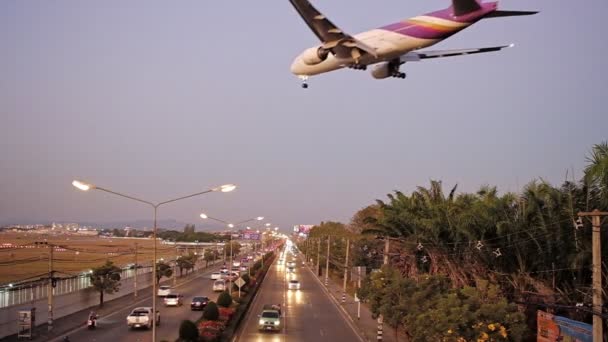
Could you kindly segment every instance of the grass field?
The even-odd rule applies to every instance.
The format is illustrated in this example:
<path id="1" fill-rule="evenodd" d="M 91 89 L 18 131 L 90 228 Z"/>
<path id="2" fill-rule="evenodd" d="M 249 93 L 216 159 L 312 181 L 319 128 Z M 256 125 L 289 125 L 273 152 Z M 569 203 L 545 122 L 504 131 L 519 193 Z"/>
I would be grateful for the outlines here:
<path id="1" fill-rule="evenodd" d="M 110 238 L 65 236 L 54 236 L 26 233 L 1 233 L 0 238 L 0 245 L 8 248 L 0 248 L 0 285 L 25 280 L 37 279 L 48 274 L 49 268 L 49 247 L 42 245 L 34 245 L 35 242 L 45 241 L 56 246 L 53 253 L 53 268 L 60 277 L 78 274 L 105 263 L 108 259 L 120 267 L 135 262 L 135 244 L 138 243 L 137 264 L 151 265 L 153 258 L 153 239 Z M 172 246 L 162 245 L 158 241 L 157 246 L 158 258 L 174 259 L 176 254 L 176 248 Z M 19 248 L 14 246 L 28 246 Z"/>

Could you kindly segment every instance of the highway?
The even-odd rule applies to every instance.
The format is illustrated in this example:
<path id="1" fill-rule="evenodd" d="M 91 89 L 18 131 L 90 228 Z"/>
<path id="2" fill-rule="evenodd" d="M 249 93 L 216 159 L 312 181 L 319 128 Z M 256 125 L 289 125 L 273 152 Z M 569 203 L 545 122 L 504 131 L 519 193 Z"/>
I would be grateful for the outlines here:
<path id="1" fill-rule="evenodd" d="M 212 292 L 212 286 L 214 281 L 210 279 L 211 272 L 218 270 L 222 265 L 218 265 L 209 269 L 200 275 L 176 287 L 174 291 L 184 295 L 184 305 L 180 307 L 165 307 L 162 298 L 157 298 L 157 305 L 161 315 L 160 324 L 157 328 L 157 341 L 173 341 L 177 340 L 180 322 L 186 319 L 194 321 L 201 317 L 203 311 L 191 311 L 190 304 L 192 298 L 199 295 L 206 296 L 215 301 L 219 293 Z M 126 323 L 126 318 L 134 307 L 147 306 L 152 306 L 152 299 L 148 298 L 136 303 L 127 300 L 124 308 L 105 317 L 99 317 L 97 329 L 91 330 L 83 328 L 68 335 L 71 342 L 86 341 L 139 342 L 148 342 L 152 340 L 152 331 L 143 329 L 129 329 Z M 60 337 L 54 341 L 61 341 Z"/>
<path id="2" fill-rule="evenodd" d="M 310 270 L 302 265 L 301 259 L 289 254 L 284 261 L 297 260 L 295 274 L 287 273 L 285 265 L 280 265 L 275 261 L 271 268 L 247 314 L 243 321 L 235 340 L 239 342 L 284 341 L 361 341 L 360 337 L 332 301 Z M 282 305 L 282 328 L 280 332 L 258 332 L 258 316 L 262 311 L 263 304 L 278 304 Z M 292 277 L 299 280 L 301 284 L 301 290 L 287 290 L 287 282 Z"/>

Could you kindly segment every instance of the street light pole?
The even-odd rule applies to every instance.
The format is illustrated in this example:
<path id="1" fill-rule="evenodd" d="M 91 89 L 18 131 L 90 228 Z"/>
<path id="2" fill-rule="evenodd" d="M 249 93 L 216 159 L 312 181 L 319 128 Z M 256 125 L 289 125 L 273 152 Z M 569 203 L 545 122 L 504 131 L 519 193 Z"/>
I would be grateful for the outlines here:
<path id="1" fill-rule="evenodd" d="M 121 197 L 129 199 L 149 205 L 154 209 L 153 246 L 153 267 L 152 306 L 154 318 L 154 324 L 152 324 L 152 340 L 156 342 L 156 314 L 157 274 L 157 214 L 158 208 L 162 205 L 197 196 L 212 192 L 230 192 L 237 188 L 235 184 L 227 184 L 204 191 L 185 196 L 180 197 L 169 200 L 163 202 L 155 203 L 117 192 L 80 181 L 74 180 L 72 183 L 73 186 L 83 191 L 87 191 L 93 189 L 102 191 Z"/>

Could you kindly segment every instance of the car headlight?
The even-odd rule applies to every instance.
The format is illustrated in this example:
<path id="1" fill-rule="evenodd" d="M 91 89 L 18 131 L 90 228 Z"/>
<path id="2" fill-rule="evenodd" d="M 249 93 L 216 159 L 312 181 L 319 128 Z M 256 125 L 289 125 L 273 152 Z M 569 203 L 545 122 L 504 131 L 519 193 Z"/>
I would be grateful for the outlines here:
<path id="1" fill-rule="evenodd" d="M 261 318 L 259 321 L 260 326 L 261 325 L 265 324 L 264 323 L 264 322 Z"/>
<path id="2" fill-rule="evenodd" d="M 274 325 L 278 325 L 281 323 L 279 321 L 275 321 L 274 324 Z"/>

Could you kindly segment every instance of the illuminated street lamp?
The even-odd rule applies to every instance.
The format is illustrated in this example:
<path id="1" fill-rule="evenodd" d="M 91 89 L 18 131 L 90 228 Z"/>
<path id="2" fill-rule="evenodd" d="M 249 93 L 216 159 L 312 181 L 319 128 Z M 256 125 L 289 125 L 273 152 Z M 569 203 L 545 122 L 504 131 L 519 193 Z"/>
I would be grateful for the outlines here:
<path id="1" fill-rule="evenodd" d="M 153 257 L 154 261 L 153 266 L 153 274 L 152 278 L 153 283 L 152 290 L 152 301 L 153 315 L 156 314 L 156 275 L 157 253 L 157 246 L 156 242 L 157 234 L 157 211 L 159 206 L 166 204 L 193 197 L 212 192 L 230 192 L 236 189 L 237 186 L 233 184 L 226 184 L 204 191 L 185 196 L 180 197 L 157 203 L 151 202 L 117 192 L 111 190 L 96 186 L 92 184 L 77 180 L 73 180 L 72 185 L 80 190 L 85 191 L 93 189 L 102 191 L 149 205 L 154 208 L 154 225 L 153 230 L 154 250 Z M 156 341 L 156 324 L 152 324 L 152 341 Z"/>
<path id="2" fill-rule="evenodd" d="M 253 218 L 241 221 L 234 224 L 227 221 L 211 217 L 204 213 L 201 213 L 199 216 L 203 219 L 208 219 L 216 221 L 227 225 L 227 227 L 232 229 L 233 228 L 238 225 L 252 221 L 256 220 L 259 221 L 263 220 L 265 218 L 262 216 L 260 216 Z M 232 232 L 231 230 L 229 235 L 230 237 L 229 241 L 230 247 L 230 269 L 232 269 L 233 265 L 233 261 L 232 238 Z M 231 295 L 232 287 L 232 283 L 229 287 L 229 292 Z M 224 263 L 225 261 L 225 253 L 224 254 Z M 251 227 L 247 227 L 248 230 Z M 224 252 L 225 252 L 225 248 L 224 247 Z"/>

